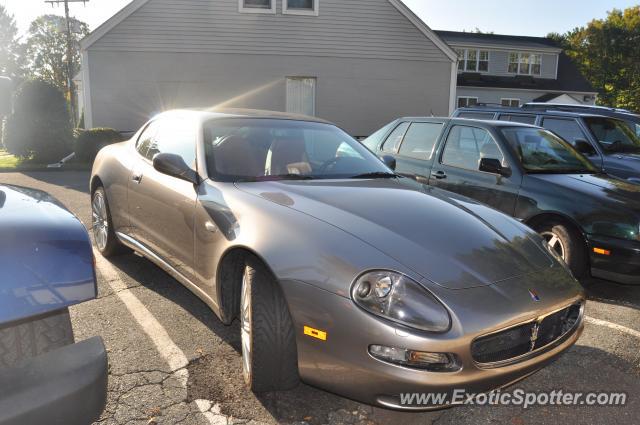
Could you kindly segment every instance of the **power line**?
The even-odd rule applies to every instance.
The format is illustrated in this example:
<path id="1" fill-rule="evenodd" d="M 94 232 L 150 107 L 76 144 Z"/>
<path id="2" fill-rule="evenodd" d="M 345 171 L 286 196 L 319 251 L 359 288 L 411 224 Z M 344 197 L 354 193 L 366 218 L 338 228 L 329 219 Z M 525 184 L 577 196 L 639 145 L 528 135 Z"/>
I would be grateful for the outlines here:
<path id="1" fill-rule="evenodd" d="M 54 6 L 64 3 L 66 26 L 67 50 L 67 80 L 68 94 L 70 106 L 71 117 L 74 127 L 76 123 L 76 108 L 75 89 L 73 81 L 73 44 L 70 18 L 69 13 L 69 3 L 83 3 L 84 7 L 89 0 L 45 0 L 45 2 Z"/>

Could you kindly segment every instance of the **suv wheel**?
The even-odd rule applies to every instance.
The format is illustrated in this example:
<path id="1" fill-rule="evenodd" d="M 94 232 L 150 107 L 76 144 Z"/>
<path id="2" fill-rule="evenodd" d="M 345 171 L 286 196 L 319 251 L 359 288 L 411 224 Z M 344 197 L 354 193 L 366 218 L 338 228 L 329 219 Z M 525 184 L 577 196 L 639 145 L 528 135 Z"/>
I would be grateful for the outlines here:
<path id="1" fill-rule="evenodd" d="M 586 276 L 588 271 L 588 262 L 586 249 L 584 241 L 579 232 L 572 228 L 561 223 L 553 223 L 551 222 L 542 224 L 536 229 L 540 235 L 544 238 L 551 247 L 566 263 L 576 278 L 582 278 Z"/>

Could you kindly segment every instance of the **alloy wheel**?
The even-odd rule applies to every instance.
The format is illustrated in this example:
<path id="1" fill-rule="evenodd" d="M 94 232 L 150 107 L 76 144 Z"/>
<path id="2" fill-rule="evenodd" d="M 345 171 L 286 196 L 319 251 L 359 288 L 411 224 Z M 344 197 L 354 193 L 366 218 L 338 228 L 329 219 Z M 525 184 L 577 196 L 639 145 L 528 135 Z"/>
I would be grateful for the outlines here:
<path id="1" fill-rule="evenodd" d="M 549 231 L 550 232 L 543 232 L 541 235 L 549 245 L 562 259 L 566 261 L 566 250 L 561 238 L 553 232 Z"/>
<path id="2" fill-rule="evenodd" d="M 95 192 L 92 204 L 92 226 L 94 238 L 97 246 L 100 251 L 104 250 L 107 245 L 109 228 L 106 205 L 103 193 L 100 190 Z"/>
<path id="3" fill-rule="evenodd" d="M 248 275 L 248 269 L 245 269 L 245 272 L 243 276 L 241 296 L 241 336 L 242 348 L 243 370 L 243 376 L 246 384 L 250 385 L 252 377 L 252 319 L 251 296 L 251 280 Z"/>

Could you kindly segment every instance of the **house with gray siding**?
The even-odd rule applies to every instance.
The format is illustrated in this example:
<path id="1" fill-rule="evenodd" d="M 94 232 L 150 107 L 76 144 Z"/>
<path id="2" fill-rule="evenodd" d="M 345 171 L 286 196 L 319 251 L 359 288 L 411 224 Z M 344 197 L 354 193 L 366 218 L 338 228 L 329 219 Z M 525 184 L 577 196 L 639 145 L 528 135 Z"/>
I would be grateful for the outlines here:
<path id="1" fill-rule="evenodd" d="M 458 53 L 458 59 L 456 107 L 472 106 L 478 103 L 496 104 L 506 106 L 518 106 L 530 102 L 549 102 L 571 104 L 594 104 L 597 93 L 572 61 L 552 39 L 546 38 L 444 31 L 434 31 Z"/>
<path id="2" fill-rule="evenodd" d="M 81 81 L 85 123 L 89 127 L 111 127 L 121 131 L 132 131 L 158 112 L 168 109 L 190 107 L 210 108 L 219 107 L 264 109 L 313 115 L 335 122 L 354 136 L 367 136 L 387 122 L 404 115 L 447 115 L 456 107 L 457 56 L 454 50 L 443 41 L 399 0 L 135 0 L 83 40 Z"/>

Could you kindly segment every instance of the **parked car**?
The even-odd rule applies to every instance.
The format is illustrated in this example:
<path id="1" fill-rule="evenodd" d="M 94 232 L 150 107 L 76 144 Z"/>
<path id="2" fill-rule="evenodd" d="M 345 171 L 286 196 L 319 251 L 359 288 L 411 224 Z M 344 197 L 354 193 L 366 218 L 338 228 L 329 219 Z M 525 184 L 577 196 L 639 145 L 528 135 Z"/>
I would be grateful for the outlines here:
<path id="1" fill-rule="evenodd" d="M 153 261 L 201 298 L 225 324 L 240 319 L 244 378 L 251 391 L 287 390 L 302 381 L 367 403 L 401 409 L 400 392 L 451 391 L 456 388 L 477 392 L 501 387 L 523 378 L 546 365 L 573 344 L 582 332 L 583 289 L 539 236 L 515 220 L 467 198 L 425 186 L 398 176 L 373 154 L 335 125 L 317 119 L 276 113 L 175 111 L 162 114 L 147 123 L 131 140 L 102 149 L 94 164 L 90 185 L 97 247 L 106 257 L 128 247 Z"/>
<path id="2" fill-rule="evenodd" d="M 461 108 L 452 115 L 459 118 L 494 120 L 525 123 L 542 127 L 553 132 L 568 142 L 583 154 L 603 172 L 640 183 L 640 137 L 630 129 L 626 122 L 616 118 L 601 115 L 590 112 L 567 112 L 559 110 L 540 110 L 516 108 L 492 107 L 479 106 L 470 108 Z"/>
<path id="3" fill-rule="evenodd" d="M 56 200 L 44 192 L 17 186 L 0 185 L 0 305 L 0 425 L 37 424 L 71 424 L 86 425 L 98 419 L 105 405 L 107 390 L 107 356 L 102 340 L 98 337 L 74 344 L 74 337 L 68 309 L 72 305 L 93 299 L 97 294 L 91 242 L 83 224 Z"/>
<path id="4" fill-rule="evenodd" d="M 625 109 L 591 105 L 565 104 L 543 103 L 537 103 L 533 102 L 522 105 L 522 109 L 534 111 L 560 111 L 584 113 L 588 113 L 615 118 L 623 121 L 635 132 L 637 136 L 640 136 L 640 115 Z"/>
<path id="5" fill-rule="evenodd" d="M 619 178 L 604 174 L 569 144 L 549 131 L 533 126 L 507 121 L 487 121 L 439 118 L 402 118 L 392 123 L 363 143 L 379 155 L 392 155 L 396 160 L 398 173 L 411 177 L 419 182 L 468 196 L 516 218 L 541 234 L 551 246 L 568 264 L 575 276 L 582 277 L 590 272 L 594 276 L 625 283 L 640 283 L 640 186 Z"/>

